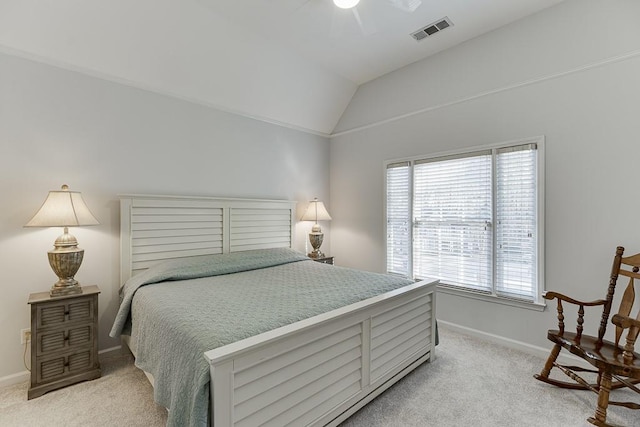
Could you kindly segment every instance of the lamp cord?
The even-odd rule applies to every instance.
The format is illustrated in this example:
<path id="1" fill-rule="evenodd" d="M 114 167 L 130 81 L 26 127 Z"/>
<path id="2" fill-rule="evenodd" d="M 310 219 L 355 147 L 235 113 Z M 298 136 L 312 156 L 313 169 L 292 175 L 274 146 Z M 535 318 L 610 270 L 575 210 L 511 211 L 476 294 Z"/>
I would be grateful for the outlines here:
<path id="1" fill-rule="evenodd" d="M 29 340 L 25 340 L 24 350 L 23 357 L 23 363 L 26 369 L 30 372 L 32 372 L 31 371 L 30 367 L 27 366 L 26 359 L 27 348 L 29 343 Z"/>

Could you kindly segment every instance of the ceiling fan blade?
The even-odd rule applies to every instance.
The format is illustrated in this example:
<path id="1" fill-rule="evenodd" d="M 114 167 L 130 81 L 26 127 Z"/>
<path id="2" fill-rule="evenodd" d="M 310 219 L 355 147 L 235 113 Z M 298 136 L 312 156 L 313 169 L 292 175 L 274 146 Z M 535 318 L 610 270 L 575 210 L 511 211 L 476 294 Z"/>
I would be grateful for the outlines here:
<path id="1" fill-rule="evenodd" d="M 351 9 L 356 23 L 362 35 L 366 36 L 374 34 L 377 32 L 377 29 L 372 16 L 366 19 L 363 19 L 360 14 L 356 7 Z"/>
<path id="2" fill-rule="evenodd" d="M 361 17 L 356 8 L 352 8 L 354 9 L 351 9 L 355 20 L 358 26 L 363 34 L 365 33 L 364 25 L 363 25 Z"/>
<path id="3" fill-rule="evenodd" d="M 296 12 L 306 6 L 313 0 L 305 0 L 293 9 L 294 12 Z"/>
<path id="4" fill-rule="evenodd" d="M 334 37 L 339 38 L 349 38 L 367 36 L 376 33 L 376 28 L 371 17 L 367 16 L 366 11 L 364 14 L 359 11 L 357 7 L 349 9 L 344 9 L 334 8 L 334 12 L 332 15 L 330 34 Z"/>
<path id="5" fill-rule="evenodd" d="M 422 2 L 421 0 L 386 0 L 396 8 L 408 13 L 413 13 L 417 8 L 421 6 Z"/>

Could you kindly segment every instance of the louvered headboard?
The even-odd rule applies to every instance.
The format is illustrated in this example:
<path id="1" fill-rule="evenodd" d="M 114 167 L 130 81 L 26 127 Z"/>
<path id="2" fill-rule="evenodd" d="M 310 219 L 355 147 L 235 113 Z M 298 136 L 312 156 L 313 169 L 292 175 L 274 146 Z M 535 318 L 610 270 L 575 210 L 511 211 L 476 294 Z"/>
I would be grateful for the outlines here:
<path id="1" fill-rule="evenodd" d="M 190 256 L 226 253 L 255 249 L 285 247 L 292 247 L 295 218 L 295 202 L 282 200 L 233 199 L 228 198 L 139 195 L 120 195 L 121 217 L 120 237 L 121 245 L 121 285 L 133 275 L 160 261 Z"/>

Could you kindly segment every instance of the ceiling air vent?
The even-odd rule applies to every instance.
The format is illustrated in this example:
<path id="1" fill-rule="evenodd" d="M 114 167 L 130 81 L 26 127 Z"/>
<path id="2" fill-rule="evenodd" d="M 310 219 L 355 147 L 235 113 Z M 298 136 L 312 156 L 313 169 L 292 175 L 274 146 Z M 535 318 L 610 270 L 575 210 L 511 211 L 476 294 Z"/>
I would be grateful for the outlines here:
<path id="1" fill-rule="evenodd" d="M 453 25 L 453 24 L 447 16 L 441 19 L 420 29 L 420 30 L 414 32 L 410 35 L 416 40 L 419 41 L 429 36 L 431 36 Z"/>

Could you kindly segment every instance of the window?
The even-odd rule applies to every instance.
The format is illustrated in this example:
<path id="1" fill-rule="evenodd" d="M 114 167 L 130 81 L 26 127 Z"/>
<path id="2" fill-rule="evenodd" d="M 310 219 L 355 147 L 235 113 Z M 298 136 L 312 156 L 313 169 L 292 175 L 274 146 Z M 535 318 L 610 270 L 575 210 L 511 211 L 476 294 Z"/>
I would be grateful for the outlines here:
<path id="1" fill-rule="evenodd" d="M 440 278 L 441 285 L 496 297 L 538 302 L 541 276 L 540 235 L 541 231 L 540 180 L 539 148 L 543 139 L 539 139 L 443 156 L 413 159 L 387 164 L 386 172 L 387 271 L 419 280 L 428 277 Z"/>

